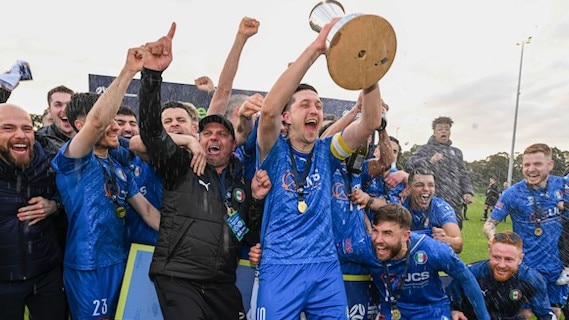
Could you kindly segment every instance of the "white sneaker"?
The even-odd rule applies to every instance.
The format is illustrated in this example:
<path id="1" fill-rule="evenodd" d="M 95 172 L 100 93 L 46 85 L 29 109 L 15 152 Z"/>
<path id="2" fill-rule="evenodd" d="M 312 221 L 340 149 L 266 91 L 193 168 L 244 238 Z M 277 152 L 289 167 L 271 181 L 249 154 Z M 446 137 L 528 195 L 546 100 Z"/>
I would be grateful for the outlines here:
<path id="1" fill-rule="evenodd" d="M 556 284 L 559 285 L 565 285 L 569 284 L 569 267 L 564 267 L 561 273 L 561 274 L 556 281 Z"/>

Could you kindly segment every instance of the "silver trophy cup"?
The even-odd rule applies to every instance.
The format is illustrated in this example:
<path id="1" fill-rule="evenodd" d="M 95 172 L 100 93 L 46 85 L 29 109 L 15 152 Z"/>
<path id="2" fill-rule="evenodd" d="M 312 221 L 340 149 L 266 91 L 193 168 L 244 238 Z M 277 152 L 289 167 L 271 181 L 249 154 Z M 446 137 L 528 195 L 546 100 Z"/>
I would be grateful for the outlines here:
<path id="1" fill-rule="evenodd" d="M 396 51 L 396 38 L 394 30 L 388 21 L 380 16 L 360 13 L 355 13 L 346 15 L 343 7 L 340 2 L 333 0 L 323 0 L 314 7 L 309 16 L 309 23 L 312 30 L 318 32 L 333 19 L 338 17 L 340 19 L 332 28 L 327 38 L 327 54 L 326 52 L 328 70 L 334 82 L 343 88 L 350 90 L 356 90 L 368 88 L 381 79 L 392 65 Z"/>

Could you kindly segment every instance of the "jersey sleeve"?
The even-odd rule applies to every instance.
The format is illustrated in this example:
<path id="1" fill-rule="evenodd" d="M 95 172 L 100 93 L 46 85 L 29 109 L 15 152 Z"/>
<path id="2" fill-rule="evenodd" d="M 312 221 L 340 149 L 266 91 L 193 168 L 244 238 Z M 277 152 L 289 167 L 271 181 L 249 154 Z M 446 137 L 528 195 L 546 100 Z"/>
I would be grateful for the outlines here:
<path id="1" fill-rule="evenodd" d="M 467 298 L 471 304 L 478 319 L 483 320 L 491 320 L 485 304 L 485 301 L 480 288 L 476 279 L 459 257 L 458 257 L 446 243 L 439 243 L 438 248 L 438 252 L 439 256 L 437 260 L 438 264 L 439 270 L 443 271 L 453 278 L 453 282 L 456 281 L 461 288 L 463 292 L 468 292 Z"/>

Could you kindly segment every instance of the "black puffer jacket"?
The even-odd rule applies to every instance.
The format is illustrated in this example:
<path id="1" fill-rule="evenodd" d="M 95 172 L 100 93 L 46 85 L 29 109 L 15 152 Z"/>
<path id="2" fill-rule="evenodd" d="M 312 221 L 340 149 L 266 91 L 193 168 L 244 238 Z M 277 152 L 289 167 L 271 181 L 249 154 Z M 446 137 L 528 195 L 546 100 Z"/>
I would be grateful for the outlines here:
<path id="1" fill-rule="evenodd" d="M 26 222 L 20 222 L 16 215 L 20 207 L 26 206 L 29 199 L 39 196 L 49 199 L 56 193 L 55 174 L 51 169 L 49 158 L 37 141 L 34 146 L 34 157 L 31 165 L 23 171 L 0 159 L 0 277 L 0 281 L 19 281 L 28 279 L 48 271 L 59 265 L 62 258 L 51 218 L 45 219 L 31 226 Z"/>
<path id="2" fill-rule="evenodd" d="M 250 204 L 252 200 L 249 181 L 245 179 L 243 167 L 237 159 L 233 158 L 229 166 L 219 175 L 214 167 L 208 165 L 203 175 L 199 177 L 193 173 L 189 166 L 191 155 L 188 151 L 177 146 L 164 130 L 161 122 L 160 87 L 162 73 L 144 69 L 141 77 L 140 102 L 141 137 L 157 171 L 163 179 L 164 193 L 162 204 L 159 234 L 150 269 L 151 278 L 158 275 L 200 281 L 234 283 L 241 244 L 226 222 L 227 210 L 222 196 L 230 195 L 229 202 L 231 208 L 238 211 L 241 217 L 251 230 L 249 235 L 256 234 L 260 216 L 255 215 L 256 210 L 251 210 Z"/>

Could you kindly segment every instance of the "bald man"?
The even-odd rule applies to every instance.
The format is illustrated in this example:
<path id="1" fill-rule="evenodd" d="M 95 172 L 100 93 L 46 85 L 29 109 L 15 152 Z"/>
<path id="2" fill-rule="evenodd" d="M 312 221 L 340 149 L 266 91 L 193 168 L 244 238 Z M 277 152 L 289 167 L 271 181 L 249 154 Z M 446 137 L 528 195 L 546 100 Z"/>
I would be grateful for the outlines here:
<path id="1" fill-rule="evenodd" d="M 57 210 L 60 205 L 52 199 L 56 193 L 55 176 L 51 170 L 48 155 L 35 140 L 32 120 L 29 114 L 23 109 L 14 104 L 0 104 L 0 195 L 2 202 L 0 210 L 0 285 L 0 319 L 23 319 L 25 306 L 29 307 L 30 317 L 42 319 L 64 319 L 65 309 L 61 263 L 62 256 L 58 244 L 51 217 Z"/>

